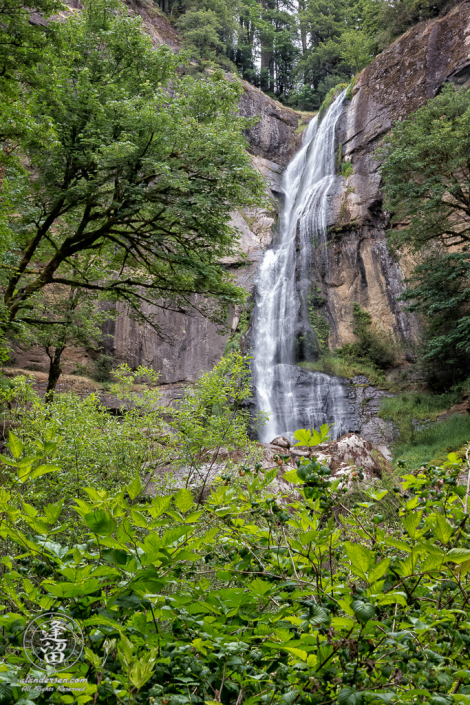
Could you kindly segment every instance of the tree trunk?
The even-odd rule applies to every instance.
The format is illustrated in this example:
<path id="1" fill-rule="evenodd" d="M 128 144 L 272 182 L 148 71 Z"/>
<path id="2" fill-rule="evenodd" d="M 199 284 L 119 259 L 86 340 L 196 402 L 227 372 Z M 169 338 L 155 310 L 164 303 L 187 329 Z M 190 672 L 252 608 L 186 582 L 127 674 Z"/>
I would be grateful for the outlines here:
<path id="1" fill-rule="evenodd" d="M 300 33 L 302 50 L 302 54 L 305 54 L 307 50 L 307 33 L 305 25 L 301 16 L 300 21 Z M 305 4 L 304 0 L 299 0 L 298 4 L 299 14 L 300 16 L 305 10 Z"/>
<path id="2" fill-rule="evenodd" d="M 61 347 L 56 347 L 53 354 L 48 352 L 48 354 L 50 361 L 48 377 L 48 383 L 45 395 L 46 404 L 52 402 L 54 397 L 54 392 L 62 371 L 60 364 L 61 356 L 66 346 Z"/>

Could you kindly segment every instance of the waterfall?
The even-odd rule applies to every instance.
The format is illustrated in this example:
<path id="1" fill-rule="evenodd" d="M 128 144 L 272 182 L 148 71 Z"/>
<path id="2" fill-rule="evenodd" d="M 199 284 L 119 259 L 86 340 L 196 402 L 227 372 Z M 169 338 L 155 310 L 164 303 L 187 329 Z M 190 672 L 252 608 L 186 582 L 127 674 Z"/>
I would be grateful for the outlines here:
<path id="1" fill-rule="evenodd" d="M 320 256 L 323 273 L 329 272 L 326 241 L 328 198 L 336 179 L 335 172 L 335 127 L 343 109 L 345 90 L 332 104 L 320 123 L 317 117 L 310 122 L 306 130 L 302 147 L 287 167 L 283 178 L 284 208 L 281 216 L 279 238 L 274 247 L 266 251 L 259 273 L 254 314 L 253 345 L 253 369 L 258 409 L 269 413 L 269 421 L 261 430 L 259 439 L 269 442 L 278 434 L 289 435 L 299 428 L 317 428 L 324 423 L 335 423 L 332 434 L 335 438 L 357 426 L 355 410 L 350 401 L 351 389 L 343 379 L 318 372 L 311 372 L 296 365 L 296 361 L 314 359 L 318 353 L 315 333 L 309 321 L 308 298 L 313 276 L 311 269 L 313 247 Z"/>

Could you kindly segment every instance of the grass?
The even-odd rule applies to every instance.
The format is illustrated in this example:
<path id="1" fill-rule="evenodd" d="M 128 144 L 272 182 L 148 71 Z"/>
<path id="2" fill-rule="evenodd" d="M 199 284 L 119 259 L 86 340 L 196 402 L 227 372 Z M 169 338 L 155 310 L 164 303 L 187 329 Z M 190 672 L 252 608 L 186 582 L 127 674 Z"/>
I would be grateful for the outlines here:
<path id="1" fill-rule="evenodd" d="M 332 355 L 325 354 L 317 362 L 305 362 L 299 363 L 301 367 L 312 371 L 316 371 L 343 377 L 351 378 L 357 375 L 363 375 L 367 376 L 371 384 L 378 387 L 385 388 L 389 386 L 384 374 L 373 365 L 366 362 L 358 361 L 354 361 L 350 359 L 345 359 Z"/>
<path id="2" fill-rule="evenodd" d="M 382 418 L 394 421 L 395 423 L 399 424 L 401 419 L 410 419 L 435 421 L 438 416 L 443 413 L 459 400 L 459 395 L 451 392 L 446 394 L 438 395 L 422 392 L 407 392 L 393 397 L 384 399 L 381 404 L 379 414 Z"/>
<path id="3" fill-rule="evenodd" d="M 461 450 L 470 440 L 470 416 L 454 415 L 447 420 L 439 423 L 435 423 L 438 417 L 459 401 L 460 395 L 457 391 L 438 395 L 422 392 L 409 392 L 382 400 L 378 415 L 382 418 L 392 421 L 397 427 L 399 432 L 399 441 L 393 445 L 394 461 L 403 460 L 408 467 L 412 469 L 426 463 L 439 464 L 445 461 L 449 452 Z M 416 428 L 418 421 L 432 423 L 429 427 L 420 430 Z"/>
<path id="4" fill-rule="evenodd" d="M 414 469 L 425 463 L 438 465 L 443 463 L 450 452 L 456 452 L 463 457 L 464 453 L 464 448 L 470 441 L 470 416 L 453 415 L 449 420 L 438 423 L 420 431 L 415 432 L 411 441 L 404 443 L 398 443 L 392 448 L 395 461 L 400 460 L 404 461 L 408 469 Z"/>

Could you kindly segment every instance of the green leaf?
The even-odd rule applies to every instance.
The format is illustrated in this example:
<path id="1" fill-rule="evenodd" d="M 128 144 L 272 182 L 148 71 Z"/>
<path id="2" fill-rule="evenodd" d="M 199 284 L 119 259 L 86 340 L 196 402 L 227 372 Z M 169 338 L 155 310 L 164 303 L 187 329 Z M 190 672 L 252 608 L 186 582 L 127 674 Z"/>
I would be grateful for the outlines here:
<path id="1" fill-rule="evenodd" d="M 325 626 L 329 626 L 331 622 L 331 618 L 328 612 L 323 608 L 318 605 L 314 604 L 311 609 L 310 612 L 309 620 L 312 625 L 318 626 L 322 625 Z"/>
<path id="2" fill-rule="evenodd" d="M 385 540 L 386 545 L 391 546 L 398 549 L 399 550 L 404 551 L 410 553 L 411 551 L 411 546 L 404 542 L 399 540 L 388 537 L 386 537 Z"/>
<path id="3" fill-rule="evenodd" d="M 173 495 L 163 496 L 164 497 L 159 496 L 154 499 L 148 509 L 150 515 L 154 518 L 161 516 L 169 507 L 172 501 Z"/>
<path id="4" fill-rule="evenodd" d="M 46 517 L 47 523 L 54 524 L 60 516 L 64 502 L 64 499 L 62 499 L 57 502 L 48 504 L 44 509 Z"/>
<path id="5" fill-rule="evenodd" d="M 175 496 L 174 500 L 177 507 L 182 513 L 185 513 L 191 509 L 194 504 L 194 500 L 193 495 L 188 489 L 182 488 L 178 492 Z"/>
<path id="6" fill-rule="evenodd" d="M 351 603 L 351 607 L 356 617 L 360 623 L 364 624 L 370 620 L 374 617 L 376 611 L 374 606 L 370 604 L 366 603 L 361 600 L 355 600 Z"/>
<path id="7" fill-rule="evenodd" d="M 285 473 L 284 472 L 283 479 L 284 479 L 288 482 L 295 484 L 302 484 L 303 481 L 302 481 L 298 475 L 297 470 L 290 470 Z"/>
<path id="8" fill-rule="evenodd" d="M 46 464 L 37 467 L 30 475 L 30 479 L 34 479 L 48 473 L 55 472 L 60 472 L 61 468 L 57 466 Z"/>
<path id="9" fill-rule="evenodd" d="M 269 582 L 264 581 L 260 578 L 256 578 L 256 579 L 247 585 L 248 589 L 253 593 L 258 596 L 263 596 L 271 590 L 272 586 Z"/>
<path id="10" fill-rule="evenodd" d="M 416 539 L 416 532 L 417 528 L 421 521 L 423 512 L 419 511 L 414 513 L 408 514 L 402 519 L 404 525 L 407 532 L 412 539 Z"/>
<path id="11" fill-rule="evenodd" d="M 116 529 L 116 523 L 109 513 L 102 509 L 98 509 L 85 515 L 84 520 L 87 525 L 92 531 L 94 533 L 99 535 L 108 536 L 112 534 Z"/>
<path id="12" fill-rule="evenodd" d="M 303 650 L 297 648 L 291 647 L 281 647 L 281 648 L 302 661 L 306 661 L 308 656 L 307 652 Z"/>
<path id="13" fill-rule="evenodd" d="M 89 647 L 85 647 L 85 658 L 92 664 L 94 668 L 98 671 L 101 669 L 102 661 L 100 657 L 92 651 Z"/>
<path id="14" fill-rule="evenodd" d="M 157 533 L 152 532 L 147 535 L 142 545 L 147 557 L 147 562 L 151 563 L 155 561 L 162 547 L 162 542 L 160 538 Z"/>
<path id="15" fill-rule="evenodd" d="M 103 559 L 119 567 L 122 567 L 126 565 L 129 558 L 129 554 L 125 551 L 121 549 L 102 549 L 102 555 Z"/>
<path id="16" fill-rule="evenodd" d="M 443 544 L 447 544 L 452 535 L 453 531 L 453 526 L 445 516 L 441 514 L 434 514 L 434 533 L 438 540 L 440 540 Z"/>
<path id="17" fill-rule="evenodd" d="M 76 597 L 90 594 L 97 591 L 102 585 L 101 580 L 92 578 L 82 583 L 78 584 L 67 582 L 58 582 L 54 583 L 46 581 L 43 581 L 42 585 L 47 589 L 47 591 L 56 597 Z"/>
<path id="18" fill-rule="evenodd" d="M 453 548 L 445 555 L 444 560 L 459 564 L 464 562 L 470 559 L 470 550 L 462 548 Z"/>
<path id="19" fill-rule="evenodd" d="M 366 579 L 366 574 L 375 561 L 374 553 L 366 547 L 356 543 L 345 542 L 344 546 L 349 559 L 351 562 L 353 571 L 360 577 Z"/>
<path id="20" fill-rule="evenodd" d="M 380 693 L 370 692 L 366 691 L 364 695 L 371 699 L 367 701 L 374 704 L 378 700 L 385 703 L 386 705 L 390 705 L 393 699 L 397 697 L 395 693 L 393 692 Z"/>
<path id="21" fill-rule="evenodd" d="M 162 547 L 170 546 L 180 539 L 183 536 L 192 530 L 192 526 L 181 526 L 169 530 L 164 533 L 161 540 Z"/>
<path id="22" fill-rule="evenodd" d="M 130 498 L 134 499 L 141 493 L 142 489 L 142 485 L 138 471 L 136 471 L 135 477 L 132 481 L 126 488 Z"/>
<path id="23" fill-rule="evenodd" d="M 5 682 L 0 682 L 0 703 L 13 703 L 15 700 L 13 690 L 10 684 Z"/>
<path id="24" fill-rule="evenodd" d="M 32 518 L 36 517 L 38 513 L 37 509 L 31 505 L 30 505 L 25 502 L 22 503 L 22 504 L 24 512 L 28 516 Z"/>
<path id="25" fill-rule="evenodd" d="M 388 490 L 377 490 L 372 488 L 367 490 L 366 490 L 365 494 L 372 499 L 379 501 L 385 497 L 388 493 Z"/>
<path id="26" fill-rule="evenodd" d="M 154 664 L 157 654 L 157 648 L 151 648 L 150 652 L 141 657 L 139 660 L 135 660 L 129 674 L 129 677 L 134 686 L 139 689 L 149 680 L 152 675 L 154 668 Z"/>
<path id="27" fill-rule="evenodd" d="M 387 571 L 390 564 L 391 559 L 385 559 L 376 565 L 368 574 L 368 580 L 370 584 L 374 583 L 382 577 Z"/>
<path id="28" fill-rule="evenodd" d="M 381 606 L 391 604 L 400 604 L 407 608 L 407 603 L 405 595 L 397 592 L 389 593 L 381 596 L 377 599 L 377 605 Z"/>
<path id="29" fill-rule="evenodd" d="M 306 429 L 301 429 L 294 432 L 294 437 L 298 442 L 294 445 L 306 446 L 310 446 L 310 440 L 312 436 L 310 430 Z"/>
<path id="30" fill-rule="evenodd" d="M 17 460 L 21 455 L 24 449 L 24 445 L 20 439 L 13 434 L 11 430 L 9 432 L 9 448 L 12 455 Z"/>
<path id="31" fill-rule="evenodd" d="M 362 694 L 350 688 L 342 688 L 338 694 L 338 701 L 339 705 L 361 705 L 362 701 Z"/>

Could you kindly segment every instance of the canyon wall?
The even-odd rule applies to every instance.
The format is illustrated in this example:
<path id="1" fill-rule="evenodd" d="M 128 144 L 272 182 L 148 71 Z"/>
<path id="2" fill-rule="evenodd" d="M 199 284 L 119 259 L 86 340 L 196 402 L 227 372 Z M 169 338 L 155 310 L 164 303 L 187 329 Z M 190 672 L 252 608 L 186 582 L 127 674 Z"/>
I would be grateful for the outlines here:
<path id="1" fill-rule="evenodd" d="M 239 254 L 225 260 L 226 268 L 233 273 L 238 283 L 252 295 L 254 289 L 257 267 L 272 238 L 272 230 L 277 218 L 280 190 L 281 172 L 296 151 L 299 133 L 298 128 L 302 121 L 298 114 L 274 101 L 244 81 L 239 113 L 246 117 L 259 116 L 259 120 L 247 133 L 248 146 L 254 167 L 264 176 L 271 207 L 234 213 L 231 220 L 238 232 L 239 244 Z M 165 334 L 165 339 L 159 336 L 151 326 L 138 325 L 126 315 L 122 306 L 118 306 L 118 317 L 106 327 L 105 351 L 119 362 L 124 361 L 134 367 L 141 365 L 149 366 L 160 372 L 162 385 L 196 380 L 202 372 L 209 371 L 222 356 L 230 334 L 235 331 L 240 321 L 241 310 L 235 309 L 226 331 L 218 332 L 214 324 L 204 318 L 195 310 L 191 316 L 162 311 L 158 313 L 158 321 Z M 194 303 L 196 309 L 198 301 L 196 297 Z"/>
<path id="2" fill-rule="evenodd" d="M 395 120 L 403 119 L 435 95 L 447 80 L 460 85 L 470 85 L 470 0 L 453 6 L 443 17 L 416 25 L 375 59 L 358 77 L 351 99 L 338 124 L 337 135 L 338 162 L 347 160 L 352 166 L 351 176 L 338 180 L 336 191 L 331 194 L 327 261 L 315 268 L 312 278 L 326 303 L 321 310 L 330 322 L 330 347 L 335 348 L 353 340 L 353 303 L 358 302 L 371 313 L 374 321 L 397 339 L 412 340 L 416 334 L 416 325 L 412 317 L 404 313 L 397 299 L 403 289 L 402 265 L 392 257 L 386 245 L 387 214 L 383 212 L 378 165 L 373 152 Z M 233 221 L 239 232 L 240 256 L 227 260 L 226 265 L 249 292 L 253 292 L 258 264 L 273 235 L 278 212 L 282 171 L 300 145 L 302 130 L 309 118 L 279 104 L 245 81 L 239 112 L 246 117 L 259 116 L 259 120 L 247 133 L 248 147 L 255 165 L 265 177 L 272 206 L 264 210 L 234 214 Z M 120 308 L 118 318 L 108 327 L 105 343 L 106 353 L 133 366 L 149 365 L 160 372 L 162 384 L 170 384 L 195 380 L 201 372 L 209 370 L 222 355 L 229 336 L 240 324 L 240 311 L 235 310 L 227 331 L 221 334 L 196 312 L 190 316 L 160 312 L 159 319 L 166 338 L 159 338 L 151 327 L 136 325 Z M 141 16 L 155 44 L 166 43 L 177 51 L 180 39 L 174 29 L 150 3 L 129 4 Z M 18 354 L 17 363 L 28 368 L 28 359 L 34 356 L 34 369 L 47 366 L 47 359 L 40 363 L 38 350 Z M 78 0 L 73 0 L 72 7 L 80 8 Z"/>
<path id="3" fill-rule="evenodd" d="M 360 74 L 352 93 L 352 99 L 338 126 L 338 156 L 352 164 L 352 174 L 341 183 L 332 201 L 330 223 L 329 272 L 323 272 L 321 284 L 327 302 L 332 331 L 329 344 L 335 348 L 353 340 L 352 306 L 355 300 L 371 313 L 375 321 L 396 338 L 412 339 L 417 331 L 411 316 L 404 315 L 397 297 L 402 291 L 402 269 L 406 271 L 406 261 L 401 267 L 389 253 L 385 238 L 388 220 L 382 208 L 379 165 L 374 158 L 374 151 L 395 121 L 404 119 L 437 94 L 444 83 L 450 81 L 460 86 L 470 86 L 470 1 L 453 6 L 442 18 L 421 23 L 411 29 L 381 54 Z"/>

